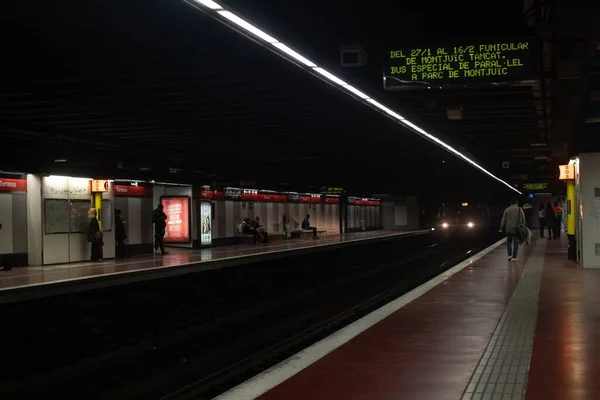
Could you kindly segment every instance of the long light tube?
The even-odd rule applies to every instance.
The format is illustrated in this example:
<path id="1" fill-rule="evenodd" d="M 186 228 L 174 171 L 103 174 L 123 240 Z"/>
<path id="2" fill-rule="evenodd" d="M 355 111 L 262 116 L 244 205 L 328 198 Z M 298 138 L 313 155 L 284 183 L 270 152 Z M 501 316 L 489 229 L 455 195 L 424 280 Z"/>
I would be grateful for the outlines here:
<path id="1" fill-rule="evenodd" d="M 234 25 L 248 32 L 268 46 L 273 47 L 278 50 L 281 56 L 294 63 L 299 63 L 314 73 L 318 74 L 327 81 L 339 87 L 360 100 L 362 102 L 379 111 L 420 135 L 433 142 L 477 169 L 521 195 L 522 193 L 507 182 L 493 174 L 476 162 L 432 134 L 426 131 L 400 115 L 394 111 L 373 99 L 369 96 L 318 65 L 280 41 L 256 27 L 214 1 L 210 0 L 187 0 L 187 1 L 201 6 L 216 13 L 227 20 Z"/>

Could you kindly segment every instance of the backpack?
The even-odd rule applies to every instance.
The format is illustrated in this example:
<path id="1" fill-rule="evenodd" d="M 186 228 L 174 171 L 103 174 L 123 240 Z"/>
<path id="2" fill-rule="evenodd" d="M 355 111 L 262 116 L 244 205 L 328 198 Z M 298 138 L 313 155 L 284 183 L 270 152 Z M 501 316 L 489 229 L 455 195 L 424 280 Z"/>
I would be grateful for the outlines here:
<path id="1" fill-rule="evenodd" d="M 154 210 L 153 210 L 151 214 L 152 222 L 154 224 L 160 221 L 160 214 L 158 210 L 156 209 Z"/>
<path id="2" fill-rule="evenodd" d="M 529 230 L 522 219 L 521 214 L 522 209 L 520 208 L 519 210 L 517 224 L 516 222 L 515 229 L 515 236 L 517 240 L 521 243 L 525 242 L 528 238 Z"/>
<path id="3" fill-rule="evenodd" d="M 245 222 L 241 222 L 238 227 L 238 231 L 239 233 L 243 233 L 245 228 L 246 224 Z"/>

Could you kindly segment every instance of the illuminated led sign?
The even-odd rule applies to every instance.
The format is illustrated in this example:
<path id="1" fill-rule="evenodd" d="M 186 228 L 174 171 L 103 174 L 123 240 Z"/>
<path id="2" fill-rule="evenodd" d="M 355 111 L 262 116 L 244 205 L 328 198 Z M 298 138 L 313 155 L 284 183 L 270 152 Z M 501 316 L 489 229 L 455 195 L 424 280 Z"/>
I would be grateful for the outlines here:
<path id="1" fill-rule="evenodd" d="M 424 47 L 407 47 L 395 49 L 390 49 L 387 55 L 388 62 L 384 73 L 385 77 L 393 78 L 394 83 L 428 83 L 432 84 L 473 83 L 483 83 L 530 80 L 536 78 L 533 43 L 527 40 L 492 42 L 446 46 Z"/>
<path id="2" fill-rule="evenodd" d="M 322 194 L 339 195 L 344 193 L 344 189 L 339 187 L 323 187 L 325 186 L 321 187 L 321 192 Z"/>
<path id="3" fill-rule="evenodd" d="M 522 189 L 529 191 L 533 191 L 548 190 L 549 184 L 550 183 L 542 182 L 537 182 L 533 183 L 529 182 L 530 183 L 525 183 L 522 185 Z"/>

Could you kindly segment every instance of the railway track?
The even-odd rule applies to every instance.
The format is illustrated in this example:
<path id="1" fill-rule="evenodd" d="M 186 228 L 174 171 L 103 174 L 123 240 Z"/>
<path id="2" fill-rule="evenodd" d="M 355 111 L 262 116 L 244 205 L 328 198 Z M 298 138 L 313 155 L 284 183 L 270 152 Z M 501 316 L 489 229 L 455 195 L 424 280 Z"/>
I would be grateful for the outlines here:
<path id="1" fill-rule="evenodd" d="M 326 253 L 290 259 L 283 269 L 280 261 L 190 277 L 131 285 L 115 289 L 45 300 L 48 304 L 33 302 L 22 307 L 21 313 L 13 309 L 0 309 L 5 321 L 26 315 L 34 325 L 49 325 L 31 345 L 27 347 L 27 337 L 21 338 L 11 350 L 14 357 L 1 365 L 8 370 L 0 379 L 0 395 L 15 398 L 82 396 L 101 399 L 209 398 L 242 381 L 387 302 L 451 265 L 456 259 L 480 244 L 457 248 L 457 244 L 433 245 L 414 239 L 359 247 L 350 251 Z M 490 241 L 481 238 L 482 247 Z"/>

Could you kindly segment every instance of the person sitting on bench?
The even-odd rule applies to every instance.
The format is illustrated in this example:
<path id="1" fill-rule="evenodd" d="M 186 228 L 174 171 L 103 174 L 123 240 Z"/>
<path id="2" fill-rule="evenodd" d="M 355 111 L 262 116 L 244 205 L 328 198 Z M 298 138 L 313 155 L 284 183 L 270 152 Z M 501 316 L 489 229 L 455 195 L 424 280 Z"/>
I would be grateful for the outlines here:
<path id="1" fill-rule="evenodd" d="M 260 222 L 260 218 L 257 216 L 253 222 L 253 226 L 258 237 L 255 239 L 261 238 L 263 243 L 269 243 L 268 234 L 266 230 L 262 225 Z M 258 244 L 258 240 L 256 240 L 257 245 Z"/>
<path id="2" fill-rule="evenodd" d="M 303 230 L 312 230 L 313 232 L 313 239 L 317 239 L 317 228 L 315 227 L 311 227 L 310 222 L 310 216 L 308 213 L 305 218 L 302 222 L 302 224 L 301 226 Z"/>

